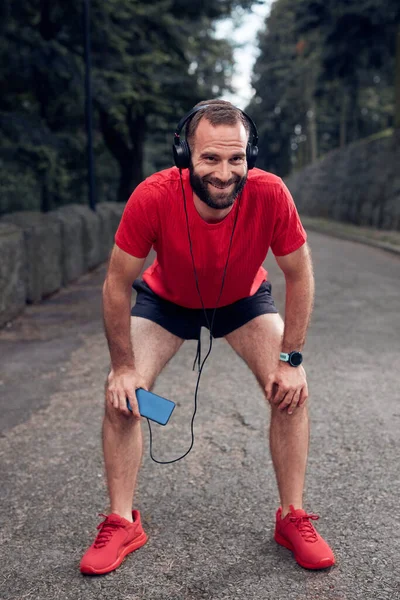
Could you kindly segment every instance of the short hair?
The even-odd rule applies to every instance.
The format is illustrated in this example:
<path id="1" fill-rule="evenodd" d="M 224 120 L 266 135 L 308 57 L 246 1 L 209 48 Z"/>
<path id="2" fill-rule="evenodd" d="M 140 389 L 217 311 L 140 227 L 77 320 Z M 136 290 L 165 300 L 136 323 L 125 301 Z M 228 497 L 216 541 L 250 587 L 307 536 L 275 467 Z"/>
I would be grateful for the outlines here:
<path id="1" fill-rule="evenodd" d="M 195 133 L 200 121 L 204 118 L 209 121 L 212 126 L 227 125 L 234 125 L 239 122 L 243 124 L 248 135 L 250 138 L 251 132 L 251 127 L 249 122 L 242 111 L 229 102 L 221 99 L 214 99 L 210 100 L 202 101 L 195 105 L 195 107 L 203 106 L 207 105 L 207 107 L 199 111 L 190 119 L 186 125 L 185 134 L 187 142 L 192 149 Z"/>

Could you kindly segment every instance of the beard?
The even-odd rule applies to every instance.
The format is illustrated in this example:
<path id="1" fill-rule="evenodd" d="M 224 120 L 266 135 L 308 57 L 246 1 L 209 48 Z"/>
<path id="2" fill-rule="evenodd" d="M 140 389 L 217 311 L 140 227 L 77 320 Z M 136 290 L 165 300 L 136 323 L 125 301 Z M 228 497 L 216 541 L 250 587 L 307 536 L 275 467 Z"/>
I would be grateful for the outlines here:
<path id="1" fill-rule="evenodd" d="M 220 210 L 231 207 L 243 189 L 247 179 L 247 173 L 242 177 L 236 175 L 226 182 L 220 180 L 211 176 L 202 177 L 196 174 L 191 163 L 189 168 L 190 178 L 190 183 L 193 190 L 200 200 L 204 202 L 209 208 Z M 232 185 L 234 184 L 232 192 L 228 194 L 223 191 Z M 212 193 L 210 190 L 210 185 L 215 186 Z M 221 188 L 220 192 L 215 188 Z"/>

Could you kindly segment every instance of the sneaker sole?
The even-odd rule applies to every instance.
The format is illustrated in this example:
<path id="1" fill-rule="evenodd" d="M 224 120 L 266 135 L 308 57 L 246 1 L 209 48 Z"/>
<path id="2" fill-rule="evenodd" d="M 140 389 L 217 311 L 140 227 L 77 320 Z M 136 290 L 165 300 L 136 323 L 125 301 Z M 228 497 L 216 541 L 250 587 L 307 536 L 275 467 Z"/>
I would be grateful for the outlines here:
<path id="1" fill-rule="evenodd" d="M 98 575 L 105 574 L 114 570 L 120 566 L 126 556 L 130 553 L 140 548 L 147 542 L 148 538 L 147 534 L 144 531 L 139 537 L 134 540 L 131 544 L 125 547 L 116 561 L 110 565 L 101 569 L 96 569 L 92 567 L 88 566 L 81 568 L 81 572 L 84 574 L 93 574 Z"/>
<path id="2" fill-rule="evenodd" d="M 275 541 L 279 544 L 292 552 L 297 563 L 304 568 L 314 570 L 319 570 L 329 568 L 335 564 L 335 560 L 330 558 L 322 559 L 319 563 L 315 564 L 311 564 L 304 561 L 296 555 L 295 551 L 292 545 L 284 538 L 279 534 L 275 532 L 274 537 Z"/>

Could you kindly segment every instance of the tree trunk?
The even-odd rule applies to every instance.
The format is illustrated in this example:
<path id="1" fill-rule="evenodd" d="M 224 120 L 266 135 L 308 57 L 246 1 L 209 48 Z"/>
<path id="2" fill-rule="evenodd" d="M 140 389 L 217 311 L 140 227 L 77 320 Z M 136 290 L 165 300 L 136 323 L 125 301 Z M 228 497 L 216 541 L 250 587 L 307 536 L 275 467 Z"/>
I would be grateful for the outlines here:
<path id="1" fill-rule="evenodd" d="M 317 160 L 318 156 L 318 148 L 317 131 L 316 108 L 316 104 L 314 98 L 312 98 L 310 105 L 308 124 L 309 135 L 310 143 L 310 162 L 313 163 Z"/>
<path id="2" fill-rule="evenodd" d="M 144 178 L 143 168 L 144 150 L 144 145 L 146 129 L 146 117 L 143 115 L 137 115 L 132 120 L 132 115 L 128 113 L 127 123 L 129 130 L 132 150 L 131 171 L 131 192 Z M 119 201 L 123 201 L 120 197 Z"/>
<path id="3" fill-rule="evenodd" d="M 124 138 L 123 134 L 112 125 L 109 114 L 101 107 L 99 107 L 100 125 L 104 140 L 106 145 L 118 163 L 120 171 L 120 176 L 117 194 L 117 201 L 126 202 L 133 190 L 143 179 L 143 160 L 144 140 L 146 128 L 146 119 L 144 115 L 137 115 L 133 118 L 131 108 L 127 112 L 126 122 L 129 132 L 129 144 Z"/>
<path id="4" fill-rule="evenodd" d="M 396 39 L 396 47 L 395 70 L 395 105 L 394 126 L 397 130 L 398 127 L 400 130 L 400 27 L 398 28 Z"/>
<path id="5" fill-rule="evenodd" d="M 358 94 L 358 82 L 353 80 L 352 85 L 350 92 L 350 103 L 351 125 L 351 142 L 357 141 L 359 138 L 359 117 Z"/>
<path id="6" fill-rule="evenodd" d="M 346 90 L 343 90 L 341 100 L 340 123 L 340 140 L 339 145 L 341 149 L 346 145 L 347 141 L 347 94 Z"/>
<path id="7" fill-rule="evenodd" d="M 50 211 L 51 207 L 51 201 L 48 186 L 46 174 L 43 174 L 43 183 L 41 193 L 41 204 L 40 209 L 42 213 L 46 213 Z"/>
<path id="8" fill-rule="evenodd" d="M 123 159 L 119 161 L 120 174 L 119 181 L 117 196 L 117 202 L 126 202 L 130 196 L 133 190 L 137 186 L 133 182 L 133 174 L 134 154 L 132 150 L 126 153 Z"/>

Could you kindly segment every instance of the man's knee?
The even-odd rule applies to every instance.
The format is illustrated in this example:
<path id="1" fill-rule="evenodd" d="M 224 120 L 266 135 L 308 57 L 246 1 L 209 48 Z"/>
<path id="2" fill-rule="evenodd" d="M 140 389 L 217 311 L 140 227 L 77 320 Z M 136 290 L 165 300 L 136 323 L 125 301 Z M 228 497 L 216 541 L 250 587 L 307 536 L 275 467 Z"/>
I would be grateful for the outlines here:
<path id="1" fill-rule="evenodd" d="M 302 418 L 308 414 L 308 400 L 305 400 L 301 405 L 297 405 L 293 411 L 290 415 L 286 406 L 283 410 L 279 408 L 281 403 L 275 404 L 273 401 L 267 400 L 271 410 L 271 415 L 275 418 L 285 419 Z"/>
<path id="2" fill-rule="evenodd" d="M 141 417 L 136 418 L 130 411 L 129 413 L 123 412 L 119 409 L 114 407 L 112 403 L 107 399 L 107 394 L 105 394 L 104 419 L 106 420 L 114 427 L 125 429 L 133 426 L 141 420 Z"/>

